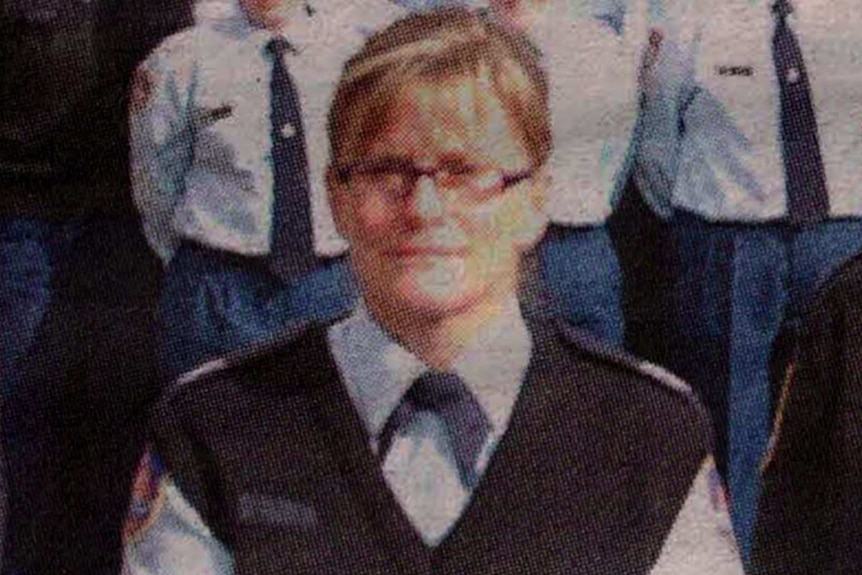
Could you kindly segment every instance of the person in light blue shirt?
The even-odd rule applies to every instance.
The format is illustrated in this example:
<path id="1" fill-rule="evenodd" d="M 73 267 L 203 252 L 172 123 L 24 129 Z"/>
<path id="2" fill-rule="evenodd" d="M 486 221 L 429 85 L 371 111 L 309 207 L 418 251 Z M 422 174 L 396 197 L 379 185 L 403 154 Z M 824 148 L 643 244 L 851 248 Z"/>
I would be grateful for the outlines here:
<path id="1" fill-rule="evenodd" d="M 549 166 L 552 182 L 546 210 L 552 225 L 538 248 L 542 278 L 553 310 L 572 324 L 618 345 L 624 342 L 623 281 L 621 269 L 607 223 L 628 181 L 633 178 L 640 189 L 666 184 L 662 179 L 651 177 L 650 155 L 640 153 L 641 148 L 649 145 L 649 135 L 642 130 L 639 112 L 644 95 L 641 86 L 650 37 L 664 26 L 663 11 L 672 8 L 651 0 L 522 0 L 516 1 L 490 0 L 488 12 L 493 19 L 526 32 L 543 53 L 543 61 L 550 78 L 554 149 Z M 661 197 L 667 193 L 654 189 L 647 197 Z M 662 206 L 650 207 L 663 215 Z"/>
<path id="2" fill-rule="evenodd" d="M 161 306 L 163 362 L 169 379 L 210 358 L 268 337 L 294 320 L 337 316 L 351 309 L 355 295 L 351 274 L 343 255 L 346 246 L 333 227 L 324 189 L 323 171 L 326 164 L 325 111 L 341 65 L 367 34 L 403 13 L 400 8 L 383 0 L 368 3 L 346 0 L 327 2 L 241 0 L 238 8 L 213 2 L 198 9 L 198 25 L 165 41 L 139 69 L 132 111 L 132 174 L 134 194 L 150 244 L 168 266 Z"/>
<path id="3" fill-rule="evenodd" d="M 770 361 L 792 353 L 794 328 L 820 281 L 862 246 L 862 126 L 859 122 L 862 75 L 862 15 L 854 1 L 733 0 L 696 7 L 680 23 L 685 39 L 657 76 L 665 98 L 652 109 L 655 133 L 667 137 L 665 165 L 675 182 L 670 200 L 675 210 L 672 225 L 678 274 L 673 292 L 673 350 L 670 367 L 693 384 L 711 410 L 716 428 L 718 464 L 728 481 L 735 527 L 744 555 L 748 553 L 759 494 L 759 466 L 770 430 Z"/>

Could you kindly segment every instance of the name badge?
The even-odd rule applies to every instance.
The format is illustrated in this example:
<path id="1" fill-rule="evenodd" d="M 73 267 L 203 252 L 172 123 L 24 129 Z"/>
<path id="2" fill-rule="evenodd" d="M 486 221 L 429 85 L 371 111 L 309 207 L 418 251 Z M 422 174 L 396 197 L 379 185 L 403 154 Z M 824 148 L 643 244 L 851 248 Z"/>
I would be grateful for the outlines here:
<path id="1" fill-rule="evenodd" d="M 714 67 L 714 71 L 717 75 L 727 77 L 750 77 L 754 75 L 754 67 L 750 65 L 722 65 L 716 64 Z"/>

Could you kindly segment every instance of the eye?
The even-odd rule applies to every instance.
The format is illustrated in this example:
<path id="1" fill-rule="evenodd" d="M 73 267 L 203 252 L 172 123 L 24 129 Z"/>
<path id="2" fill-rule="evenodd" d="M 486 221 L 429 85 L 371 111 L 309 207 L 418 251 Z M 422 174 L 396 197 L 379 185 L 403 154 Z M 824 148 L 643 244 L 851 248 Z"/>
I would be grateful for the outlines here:
<path id="1" fill-rule="evenodd" d="M 442 171 L 447 174 L 457 176 L 471 175 L 475 173 L 479 170 L 478 166 L 473 165 L 469 164 L 454 164 L 443 166 Z"/>
<path id="2" fill-rule="evenodd" d="M 479 167 L 474 164 L 460 163 L 443 164 L 438 172 L 439 183 L 445 187 L 452 188 L 457 188 L 466 186 L 473 182 L 481 171 Z"/>

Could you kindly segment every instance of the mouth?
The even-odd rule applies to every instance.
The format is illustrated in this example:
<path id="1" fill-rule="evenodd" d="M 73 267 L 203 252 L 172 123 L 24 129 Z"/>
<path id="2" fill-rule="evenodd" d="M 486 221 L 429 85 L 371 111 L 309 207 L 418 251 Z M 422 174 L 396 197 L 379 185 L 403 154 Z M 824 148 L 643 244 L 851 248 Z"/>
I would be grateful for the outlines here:
<path id="1" fill-rule="evenodd" d="M 407 245 L 391 249 L 386 252 L 386 256 L 402 259 L 425 258 L 443 258 L 448 257 L 457 258 L 466 256 L 467 252 L 467 248 L 459 247 L 425 246 L 413 246 Z"/>

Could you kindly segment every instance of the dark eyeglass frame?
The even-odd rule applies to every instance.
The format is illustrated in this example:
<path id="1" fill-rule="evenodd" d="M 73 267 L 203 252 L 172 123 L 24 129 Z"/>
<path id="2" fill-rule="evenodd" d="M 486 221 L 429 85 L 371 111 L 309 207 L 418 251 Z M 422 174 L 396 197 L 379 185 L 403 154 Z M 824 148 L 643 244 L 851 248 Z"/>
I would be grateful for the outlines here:
<path id="1" fill-rule="evenodd" d="M 403 177 L 403 182 L 396 191 L 385 194 L 388 200 L 403 201 L 415 192 L 420 179 L 427 176 L 433 180 L 438 191 L 442 189 L 461 198 L 465 198 L 475 203 L 481 203 L 502 194 L 508 189 L 533 177 L 538 170 L 533 166 L 517 172 L 506 172 L 500 169 L 480 165 L 457 162 L 444 162 L 440 165 L 429 167 L 418 166 L 413 161 L 393 156 L 362 160 L 336 168 L 335 173 L 338 181 L 354 192 L 351 183 L 356 176 L 378 177 L 382 180 L 386 175 Z M 491 184 L 483 186 L 480 181 L 484 178 L 496 178 Z M 447 176 L 456 180 L 451 182 L 444 181 Z"/>

